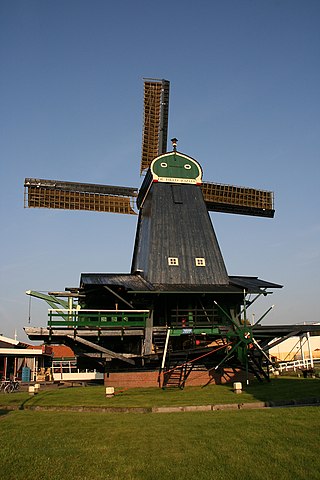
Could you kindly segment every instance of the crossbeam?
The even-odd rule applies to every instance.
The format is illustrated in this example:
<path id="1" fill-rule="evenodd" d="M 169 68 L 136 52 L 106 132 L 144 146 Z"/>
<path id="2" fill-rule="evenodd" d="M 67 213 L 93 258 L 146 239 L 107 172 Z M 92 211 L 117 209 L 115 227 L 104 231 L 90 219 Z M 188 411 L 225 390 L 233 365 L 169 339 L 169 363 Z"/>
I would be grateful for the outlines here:
<path id="1" fill-rule="evenodd" d="M 95 350 L 99 351 L 108 355 L 113 358 L 115 358 L 135 366 L 135 361 L 128 358 L 127 358 L 122 355 L 105 348 L 81 337 L 77 335 L 75 337 L 71 335 L 68 335 L 68 338 L 74 340 L 87 346 Z"/>
<path id="2" fill-rule="evenodd" d="M 111 195 L 137 196 L 137 189 L 133 187 L 126 187 L 110 185 L 98 184 L 85 183 L 55 180 L 42 179 L 34 178 L 25 178 L 24 186 L 27 188 L 30 187 L 53 189 L 64 191 L 76 192 L 93 193 L 97 193 Z"/>

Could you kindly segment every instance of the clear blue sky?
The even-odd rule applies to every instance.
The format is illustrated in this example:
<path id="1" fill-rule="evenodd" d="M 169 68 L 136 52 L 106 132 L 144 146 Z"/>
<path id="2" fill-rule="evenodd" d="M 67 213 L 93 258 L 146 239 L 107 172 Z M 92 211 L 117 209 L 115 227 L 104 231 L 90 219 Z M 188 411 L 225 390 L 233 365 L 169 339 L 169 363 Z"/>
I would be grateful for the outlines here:
<path id="1" fill-rule="evenodd" d="M 251 311 L 256 317 L 272 304 L 277 305 L 265 322 L 274 324 L 319 321 L 320 251 L 320 170 L 319 163 L 320 141 L 320 0 L 209 0 L 187 1 L 97 0 L 0 0 L 0 66 L 1 243 L 0 332 L 11 337 L 16 328 L 20 339 L 26 340 L 22 327 L 28 323 L 28 299 L 24 290 L 63 290 L 67 286 L 78 286 L 81 272 L 129 272 L 137 218 L 112 214 L 23 209 L 23 179 L 31 177 L 132 186 L 140 186 L 139 167 L 141 148 L 143 77 L 167 78 L 171 81 L 169 136 L 179 138 L 179 150 L 197 159 L 204 169 L 204 180 L 274 190 L 276 213 L 274 220 L 223 214 L 211 214 L 229 275 L 252 275 L 284 285 L 283 289 L 265 299 Z M 47 304 L 32 300 L 31 325 L 47 325 Z"/>

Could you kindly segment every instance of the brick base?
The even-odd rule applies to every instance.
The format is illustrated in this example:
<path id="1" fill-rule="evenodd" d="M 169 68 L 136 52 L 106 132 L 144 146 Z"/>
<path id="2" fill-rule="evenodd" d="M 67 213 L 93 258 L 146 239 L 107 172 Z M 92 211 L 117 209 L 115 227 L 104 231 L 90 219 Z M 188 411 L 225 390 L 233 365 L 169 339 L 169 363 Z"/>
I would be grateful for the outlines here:
<path id="1" fill-rule="evenodd" d="M 142 371 L 138 372 L 113 372 L 105 374 L 104 383 L 105 386 L 109 386 L 125 388 L 138 388 L 155 387 L 159 386 L 159 375 L 158 371 Z M 230 383 L 238 381 L 243 382 L 245 381 L 245 376 L 244 372 L 237 370 L 225 369 L 223 375 L 219 375 L 215 372 L 209 371 L 192 371 L 186 382 L 186 386 L 202 386 L 210 382 L 210 384 L 219 384 Z"/>
<path id="2" fill-rule="evenodd" d="M 158 371 L 145 371 L 141 372 L 116 372 L 105 374 L 104 382 L 105 386 L 110 386 L 126 388 L 134 388 L 155 387 L 159 386 L 158 381 Z"/>

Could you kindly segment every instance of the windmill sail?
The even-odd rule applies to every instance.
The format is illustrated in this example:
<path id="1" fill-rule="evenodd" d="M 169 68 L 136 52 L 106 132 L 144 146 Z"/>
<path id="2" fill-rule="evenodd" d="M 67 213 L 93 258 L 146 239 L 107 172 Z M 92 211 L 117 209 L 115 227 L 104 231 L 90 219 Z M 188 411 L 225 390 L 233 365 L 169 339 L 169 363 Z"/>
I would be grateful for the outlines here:
<path id="1" fill-rule="evenodd" d="M 142 173 L 148 169 L 153 159 L 163 153 L 166 153 L 167 149 L 168 114 L 169 104 L 169 88 L 170 82 L 166 80 L 145 79 L 144 84 L 144 109 L 143 128 L 142 151 L 142 155 L 140 173 Z"/>
<path id="2" fill-rule="evenodd" d="M 202 191 L 205 202 L 209 211 L 214 211 L 228 213 L 240 214 L 254 216 L 268 217 L 273 218 L 274 216 L 274 211 L 273 192 L 251 188 L 220 184 L 215 183 L 203 182 L 201 186 Z"/>
<path id="3" fill-rule="evenodd" d="M 116 213 L 131 214 L 137 215 L 134 209 L 138 189 L 127 187 L 109 186 L 105 185 L 70 182 L 65 182 L 53 180 L 26 178 L 25 183 L 24 206 L 31 208 L 67 209 L 72 210 L 85 210 Z"/>

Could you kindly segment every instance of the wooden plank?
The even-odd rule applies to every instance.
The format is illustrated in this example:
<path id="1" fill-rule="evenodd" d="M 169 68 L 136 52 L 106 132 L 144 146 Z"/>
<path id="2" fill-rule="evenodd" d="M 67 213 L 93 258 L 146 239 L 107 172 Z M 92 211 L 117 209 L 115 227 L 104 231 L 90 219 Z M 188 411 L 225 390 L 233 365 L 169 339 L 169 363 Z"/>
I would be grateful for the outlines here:
<path id="1" fill-rule="evenodd" d="M 98 333 L 98 329 L 82 330 L 77 331 L 81 331 L 81 335 L 85 337 L 99 337 L 137 336 L 143 337 L 145 332 L 143 328 L 132 329 L 134 328 L 124 329 L 122 327 L 109 329 L 111 328 L 101 329 Z M 26 333 L 30 339 L 39 340 L 45 340 L 51 337 L 59 338 L 67 336 L 70 336 L 70 332 L 73 332 L 73 328 L 68 328 L 62 329 L 42 327 L 25 327 L 24 329 Z"/>
<path id="2" fill-rule="evenodd" d="M 71 335 L 68 335 L 68 338 L 83 344 L 101 352 L 108 354 L 110 357 L 119 359 L 120 360 L 128 363 L 135 366 L 135 362 L 132 360 L 123 356 L 123 355 L 119 354 L 94 343 L 87 340 L 77 335 L 75 337 Z"/>

